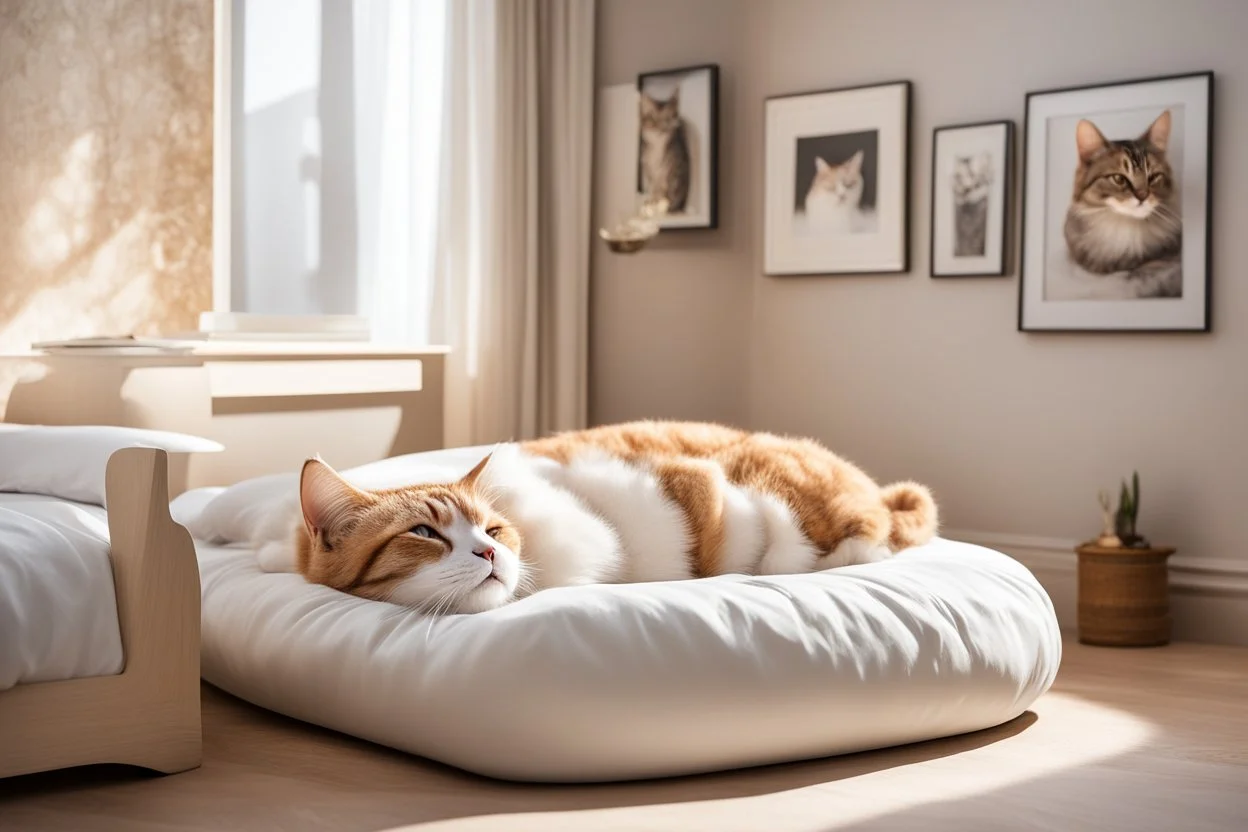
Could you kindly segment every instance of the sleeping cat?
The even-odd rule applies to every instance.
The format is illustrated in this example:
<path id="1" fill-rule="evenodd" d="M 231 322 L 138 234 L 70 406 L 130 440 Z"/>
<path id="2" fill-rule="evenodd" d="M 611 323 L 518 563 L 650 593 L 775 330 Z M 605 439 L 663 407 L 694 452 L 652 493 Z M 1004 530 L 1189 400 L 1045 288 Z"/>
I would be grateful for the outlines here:
<path id="1" fill-rule="evenodd" d="M 991 156 L 986 151 L 972 156 L 958 156 L 954 158 L 953 187 L 955 211 L 954 234 L 954 255 L 960 257 L 968 256 L 981 257 L 986 253 L 988 206 L 992 180 Z"/>
<path id="2" fill-rule="evenodd" d="M 813 441 L 742 431 L 708 423 L 636 422 L 560 434 L 540 440 L 500 445 L 460 479 L 371 492 L 354 487 L 318 458 L 305 463 L 299 484 L 303 523 L 294 522 L 294 539 L 260 552 L 266 570 L 297 570 L 308 580 L 371 599 L 386 600 L 431 612 L 471 613 L 492 609 L 541 589 L 589 584 L 678 580 L 734 573 L 769 575 L 803 573 L 887 558 L 902 549 L 928 542 L 937 533 L 937 508 L 927 488 L 908 481 L 881 488 L 860 469 Z"/>
<path id="3" fill-rule="evenodd" d="M 659 102 L 645 92 L 641 92 L 640 115 L 640 160 L 642 193 L 649 200 L 668 199 L 668 213 L 684 213 L 690 190 L 691 168 L 690 154 L 684 121 L 679 114 L 679 88 L 665 101 Z"/>
<path id="4" fill-rule="evenodd" d="M 863 151 L 859 150 L 843 163 L 832 165 L 821 157 L 815 156 L 816 171 L 804 200 L 804 213 L 810 228 L 828 232 L 851 233 L 874 230 L 874 215 L 860 206 L 865 185 L 862 173 Z"/>
<path id="5" fill-rule="evenodd" d="M 1095 276 L 1125 272 L 1126 284 L 1134 297 L 1176 297 L 1182 294 L 1181 254 L 1182 228 L 1172 170 L 1166 155 L 1172 116 L 1167 109 L 1136 139 L 1109 141 L 1091 121 L 1081 119 L 1076 126 L 1078 161 L 1072 197 L 1065 222 L 1064 233 L 1071 260 Z"/>

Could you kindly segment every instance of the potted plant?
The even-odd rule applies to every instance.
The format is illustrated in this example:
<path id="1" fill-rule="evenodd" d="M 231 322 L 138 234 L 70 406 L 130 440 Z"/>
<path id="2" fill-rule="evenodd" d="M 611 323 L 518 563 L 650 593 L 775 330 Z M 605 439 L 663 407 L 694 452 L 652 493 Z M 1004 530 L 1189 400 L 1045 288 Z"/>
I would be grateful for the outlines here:
<path id="1" fill-rule="evenodd" d="M 1116 513 L 1114 531 L 1122 546 L 1133 548 L 1147 549 L 1149 545 L 1147 539 L 1137 533 L 1136 525 L 1139 511 L 1139 477 L 1138 472 L 1133 472 L 1130 491 L 1125 480 L 1122 481 L 1119 505 Z"/>
<path id="2" fill-rule="evenodd" d="M 1169 643 L 1171 627 L 1168 591 L 1168 558 L 1176 550 L 1168 547 L 1154 547 L 1139 533 L 1140 487 L 1138 472 L 1133 472 L 1130 485 L 1123 479 L 1117 510 L 1111 508 L 1109 492 L 1103 490 L 1098 493 L 1103 522 L 1102 532 L 1096 539 L 1077 547 L 1078 561 L 1078 624 L 1080 642 L 1108 646 L 1149 646 Z"/>

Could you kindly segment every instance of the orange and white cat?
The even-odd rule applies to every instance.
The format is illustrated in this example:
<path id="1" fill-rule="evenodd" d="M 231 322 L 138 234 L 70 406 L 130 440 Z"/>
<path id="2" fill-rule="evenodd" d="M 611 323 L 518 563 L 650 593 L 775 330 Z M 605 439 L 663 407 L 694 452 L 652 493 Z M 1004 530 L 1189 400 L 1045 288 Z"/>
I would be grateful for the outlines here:
<path id="1" fill-rule="evenodd" d="M 927 488 L 909 481 L 882 488 L 857 467 L 813 441 L 746 432 L 708 423 L 636 422 L 560 434 L 540 440 L 502 444 L 459 480 L 372 491 L 354 487 L 318 458 L 304 464 L 299 485 L 302 517 L 292 540 L 260 551 L 266 570 L 294 569 L 308 580 L 371 599 L 385 600 L 432 612 L 472 613 L 492 609 L 541 589 L 588 584 L 678 580 L 734 573 L 769 575 L 802 573 L 888 558 L 898 550 L 928 542 L 937 532 L 937 507 Z"/>

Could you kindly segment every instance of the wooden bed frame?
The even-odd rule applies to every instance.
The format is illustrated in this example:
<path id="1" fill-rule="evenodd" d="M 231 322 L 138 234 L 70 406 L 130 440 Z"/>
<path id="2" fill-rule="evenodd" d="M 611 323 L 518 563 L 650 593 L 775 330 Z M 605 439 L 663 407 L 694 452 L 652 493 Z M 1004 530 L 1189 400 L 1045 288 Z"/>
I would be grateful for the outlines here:
<path id="1" fill-rule="evenodd" d="M 169 516 L 169 457 L 162 449 L 128 448 L 114 452 L 107 465 L 106 488 L 112 562 L 124 663 L 121 674 L 21 685 L 0 692 L 0 777 L 96 763 L 123 763 L 171 774 L 199 766 L 202 756 L 200 709 L 200 583 L 196 556 L 190 534 Z"/>

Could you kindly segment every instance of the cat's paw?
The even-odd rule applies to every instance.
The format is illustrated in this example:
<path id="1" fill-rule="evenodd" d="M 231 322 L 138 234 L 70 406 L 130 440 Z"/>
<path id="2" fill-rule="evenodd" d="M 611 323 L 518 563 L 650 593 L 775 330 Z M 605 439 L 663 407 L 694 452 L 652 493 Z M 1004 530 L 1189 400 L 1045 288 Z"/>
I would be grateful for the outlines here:
<path id="1" fill-rule="evenodd" d="M 821 559 L 818 569 L 824 569 L 859 564 L 872 563 L 892 557 L 893 552 L 886 544 L 877 542 L 861 537 L 851 537 L 841 541 L 830 554 Z"/>

